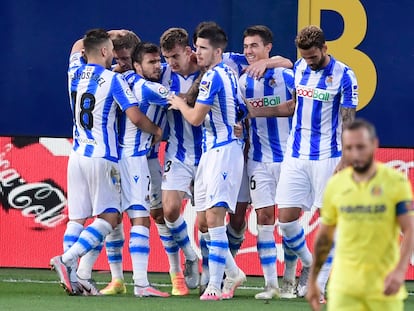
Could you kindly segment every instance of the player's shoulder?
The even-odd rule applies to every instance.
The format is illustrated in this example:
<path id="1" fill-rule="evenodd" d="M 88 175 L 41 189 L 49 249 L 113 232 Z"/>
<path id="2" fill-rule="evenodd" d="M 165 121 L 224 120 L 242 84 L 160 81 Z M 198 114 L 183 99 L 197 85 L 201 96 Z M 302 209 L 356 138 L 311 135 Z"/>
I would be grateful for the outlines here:
<path id="1" fill-rule="evenodd" d="M 169 92 L 167 88 L 163 85 L 157 82 L 149 81 L 145 81 L 143 85 L 143 91 L 147 93 L 149 93 L 153 96 L 161 98 L 166 98 Z"/>
<path id="2" fill-rule="evenodd" d="M 331 176 L 328 182 L 327 187 L 334 189 L 338 189 L 338 187 L 342 187 L 346 184 L 353 181 L 351 177 L 352 173 L 352 167 L 348 167 L 344 169 Z"/>
<path id="3" fill-rule="evenodd" d="M 383 163 L 377 162 L 377 169 L 379 174 L 379 178 L 384 180 L 391 184 L 391 185 L 395 185 L 397 183 L 407 183 L 409 182 L 407 177 L 406 176 L 406 175 L 392 167 L 388 166 Z"/>

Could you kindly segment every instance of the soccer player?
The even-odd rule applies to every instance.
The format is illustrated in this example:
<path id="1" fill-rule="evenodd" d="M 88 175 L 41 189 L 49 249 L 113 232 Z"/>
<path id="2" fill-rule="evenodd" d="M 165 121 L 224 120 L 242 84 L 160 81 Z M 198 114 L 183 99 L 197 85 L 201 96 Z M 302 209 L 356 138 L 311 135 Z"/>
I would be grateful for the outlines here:
<path id="1" fill-rule="evenodd" d="M 146 156 L 151 149 L 151 135 L 138 130 L 134 124 L 122 113 L 119 124 L 120 132 L 120 158 L 119 163 L 120 169 L 122 197 L 122 207 L 127 213 L 131 221 L 131 227 L 129 245 L 129 249 L 132 261 L 134 285 L 134 295 L 138 297 L 154 296 L 159 297 L 168 297 L 169 295 L 150 286 L 147 275 L 149 248 L 150 206 L 150 185 L 151 179 Z M 156 44 L 142 43 L 137 45 L 132 54 L 133 65 L 137 74 L 130 85 L 140 104 L 140 108 L 153 122 L 162 127 L 165 122 L 165 108 L 167 104 L 166 98 L 168 94 L 168 90 L 160 84 L 154 82 L 159 80 L 161 72 L 160 51 Z"/>
<path id="2" fill-rule="evenodd" d="M 92 269 L 102 249 L 103 243 L 90 251 L 80 259 L 77 271 L 77 277 L 80 283 L 85 285 L 90 284 L 88 292 L 94 295 L 102 294 L 105 295 L 126 294 L 126 287 L 124 283 L 122 252 L 125 238 L 124 233 L 124 229 L 122 219 L 122 214 L 120 214 L 117 227 L 109 234 L 105 237 L 105 247 L 110 268 L 112 280 L 104 289 L 98 290 L 95 285 L 92 279 Z M 122 29 L 123 30 L 112 30 L 108 31 L 114 47 L 113 54 L 117 64 L 113 70 L 122 74 L 128 83 L 129 79 L 135 80 L 135 72 L 133 68 L 131 55 L 135 48 L 141 40 L 134 32 Z"/>
<path id="3" fill-rule="evenodd" d="M 224 222 L 227 210 L 234 212 L 238 195 L 233 191 L 240 188 L 243 164 L 243 154 L 242 149 L 234 133 L 233 128 L 237 121 L 241 103 L 237 78 L 232 70 L 222 63 L 222 55 L 227 43 L 227 38 L 223 30 L 215 25 L 203 27 L 197 34 L 196 47 L 197 64 L 208 71 L 203 75 L 200 83 L 198 96 L 194 107 L 190 107 L 183 98 L 174 95 L 170 97 L 169 102 L 173 109 L 178 109 L 188 122 L 196 126 L 203 125 L 203 152 L 197 172 L 194 186 L 195 194 L 195 203 L 201 227 L 208 227 L 210 239 L 209 254 L 209 263 L 210 279 L 206 290 L 200 298 L 202 300 L 212 300 L 229 299 L 233 297 L 235 289 L 245 281 L 245 274 L 237 266 L 230 252 Z M 223 286 L 223 293 L 220 289 L 225 267 L 229 286 Z"/>
<path id="4" fill-rule="evenodd" d="M 68 194 L 69 220 L 65 234 L 65 238 L 69 237 L 73 244 L 64 243 L 65 250 L 64 254 L 52 258 L 49 265 L 57 271 L 62 287 L 70 294 L 74 294 L 76 290 L 69 277 L 71 268 L 76 265 L 78 259 L 92 249 L 98 246 L 109 233 L 117 226 L 119 214 L 121 210 L 120 201 L 120 180 L 118 162 L 118 140 L 116 126 L 116 110 L 119 106 L 137 127 L 153 135 L 153 142 L 157 142 L 161 139 L 162 133 L 161 129 L 153 123 L 139 110 L 137 101 L 122 76 L 109 70 L 111 66 L 113 57 L 113 44 L 107 32 L 101 29 L 94 29 L 87 32 L 84 38 L 77 41 L 72 48 L 68 73 L 69 77 L 69 91 L 74 122 L 73 133 L 73 149 L 69 157 L 68 168 Z M 87 218 L 92 216 L 96 216 L 93 222 L 84 229 L 83 226 Z M 86 65 L 81 55 L 83 48 L 87 61 Z"/>
<path id="5" fill-rule="evenodd" d="M 357 119 L 345 127 L 342 137 L 343 158 L 350 166 L 332 177 L 327 184 L 321 211 L 321 224 L 315 240 L 314 259 L 310 274 L 307 297 L 313 310 L 320 310 L 319 298 L 320 290 L 316 280 L 322 265 L 326 259 L 334 240 L 334 233 L 336 230 L 336 248 L 332 272 L 328 288 L 328 296 L 327 309 L 336 311 L 349 310 L 404 310 L 403 301 L 408 295 L 404 286 L 405 277 L 410 258 L 414 250 L 414 210 L 411 186 L 406 176 L 374 160 L 374 155 L 379 143 L 373 125 L 361 119 Z M 400 231 L 402 236 L 400 245 Z"/>
<path id="6" fill-rule="evenodd" d="M 308 209 L 314 206 L 318 208 L 322 207 L 322 197 L 327 181 L 332 174 L 347 165 L 341 158 L 341 140 L 342 126 L 352 121 L 355 115 L 355 111 L 358 101 L 358 88 L 355 76 L 351 69 L 327 53 L 327 47 L 323 31 L 318 26 L 307 26 L 300 31 L 296 38 L 295 42 L 302 57 L 295 64 L 294 69 L 295 96 L 291 100 L 276 106 L 264 109 L 258 109 L 248 105 L 250 112 L 252 116 L 289 116 L 293 114 L 292 128 L 287 143 L 287 149 L 282 164 L 279 182 L 276 192 L 276 201 L 278 205 L 279 226 L 283 236 L 283 243 L 285 255 L 285 270 L 281 292 L 281 298 L 296 298 L 294 282 L 297 256 L 301 259 L 303 268 L 297 286 L 297 296 L 304 296 L 306 292 L 306 286 L 310 267 L 312 263 L 312 256 L 306 244 L 304 231 L 299 222 L 299 218 L 303 209 Z M 332 260 L 332 253 L 320 273 L 320 287 L 324 289 L 328 277 Z"/>
<path id="7" fill-rule="evenodd" d="M 280 167 L 286 147 L 286 142 L 289 134 L 291 119 L 286 117 L 272 117 L 266 118 L 260 117 L 249 119 L 249 146 L 247 168 L 247 173 L 249 178 L 251 202 L 257 214 L 257 248 L 265 281 L 265 291 L 257 294 L 255 299 L 271 299 L 279 294 L 278 278 L 276 268 L 277 253 L 274 235 L 275 225 L 275 196 L 280 173 Z M 262 79 L 257 79 L 244 73 L 239 80 L 241 91 L 246 100 L 254 106 L 262 107 L 273 106 L 292 98 L 293 84 L 293 71 L 289 69 L 280 68 L 267 69 Z M 268 58 L 272 48 L 273 34 L 268 27 L 261 25 L 255 25 L 247 28 L 244 32 L 244 53 L 250 64 Z"/>
<path id="8" fill-rule="evenodd" d="M 165 163 L 162 181 L 162 196 L 164 220 L 165 224 L 157 223 L 157 227 L 168 256 L 170 265 L 169 271 L 173 286 L 172 295 L 187 295 L 189 292 L 188 288 L 196 288 L 199 283 L 198 257 L 191 244 L 188 234 L 186 222 L 181 214 L 182 199 L 192 197 L 191 185 L 195 177 L 202 151 L 201 149 L 202 131 L 200 126 L 194 126 L 185 120 L 180 111 L 176 110 L 169 110 L 167 116 L 169 135 L 165 155 Z M 170 28 L 163 33 L 160 39 L 160 43 L 162 54 L 167 63 L 162 74 L 161 81 L 170 91 L 179 94 L 186 94 L 200 73 L 199 68 L 195 62 L 191 60 L 192 53 L 187 32 L 181 28 Z M 186 260 L 184 274 L 181 267 L 179 249 L 183 251 Z M 173 237 L 172 241 L 169 236 Z"/>

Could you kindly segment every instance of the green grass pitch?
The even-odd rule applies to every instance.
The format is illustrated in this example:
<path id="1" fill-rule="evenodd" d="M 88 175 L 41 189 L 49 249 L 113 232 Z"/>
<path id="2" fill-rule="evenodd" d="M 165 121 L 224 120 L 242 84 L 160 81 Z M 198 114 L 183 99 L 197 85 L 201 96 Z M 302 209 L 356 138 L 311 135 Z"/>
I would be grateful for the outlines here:
<path id="1" fill-rule="evenodd" d="M 133 288 L 131 282 L 131 273 L 125 273 L 125 278 L 128 283 L 126 295 L 111 297 L 84 297 L 68 296 L 58 285 L 56 273 L 48 270 L 34 269 L 11 269 L 1 268 L 0 273 L 0 310 L 27 311 L 40 311 L 51 310 L 62 311 L 66 310 L 70 311 L 95 310 L 103 311 L 107 310 L 114 311 L 137 310 L 141 311 L 150 310 L 177 310 L 181 311 L 206 310 L 210 309 L 215 311 L 228 310 L 247 311 L 260 310 L 278 310 L 289 311 L 310 310 L 306 301 L 300 298 L 291 300 L 274 299 L 269 301 L 254 300 L 254 294 L 260 291 L 263 285 L 263 279 L 259 277 L 248 277 L 247 282 L 237 291 L 233 300 L 213 302 L 199 301 L 198 290 L 193 290 L 189 296 L 181 297 L 157 298 L 137 298 L 133 296 Z M 164 291 L 171 291 L 169 276 L 164 273 L 151 273 L 149 277 L 150 281 Z M 407 282 L 407 287 L 410 293 L 405 305 L 405 310 L 414 310 L 414 282 Z M 110 279 L 109 272 L 93 272 L 99 288 L 103 288 Z"/>

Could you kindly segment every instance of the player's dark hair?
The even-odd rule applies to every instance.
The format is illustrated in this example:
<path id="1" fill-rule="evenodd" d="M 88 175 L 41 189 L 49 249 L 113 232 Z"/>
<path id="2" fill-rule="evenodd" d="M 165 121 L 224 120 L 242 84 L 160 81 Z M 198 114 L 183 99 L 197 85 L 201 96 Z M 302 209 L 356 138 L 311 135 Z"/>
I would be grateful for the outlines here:
<path id="1" fill-rule="evenodd" d="M 194 31 L 192 39 L 193 39 L 193 44 L 195 45 L 198 35 L 198 33 L 203 27 L 208 26 L 218 26 L 218 24 L 216 22 L 212 21 L 203 21 L 198 24 Z"/>
<path id="2" fill-rule="evenodd" d="M 361 118 L 358 118 L 349 123 L 344 126 L 344 131 L 348 130 L 349 131 L 353 131 L 361 129 L 366 129 L 368 132 L 371 139 L 373 140 L 377 138 L 376 130 L 373 124 Z"/>
<path id="3" fill-rule="evenodd" d="M 155 53 L 160 54 L 160 50 L 158 46 L 156 44 L 145 42 L 140 42 L 136 47 L 132 53 L 131 59 L 132 58 L 132 63 L 136 62 L 139 64 L 141 64 L 143 60 L 145 54 L 151 54 Z"/>
<path id="4" fill-rule="evenodd" d="M 321 28 L 318 27 L 314 25 L 310 25 L 302 29 L 298 34 L 295 40 L 295 43 L 298 48 L 302 49 L 307 50 L 313 47 L 319 48 L 320 49 L 324 46 L 325 42 L 325 36 Z"/>
<path id="5" fill-rule="evenodd" d="M 141 41 L 140 39 L 134 32 L 130 31 L 126 31 L 125 33 L 121 35 L 117 35 L 112 41 L 114 46 L 114 50 L 117 51 L 123 49 L 134 49 Z"/>
<path id="6" fill-rule="evenodd" d="M 215 48 L 220 48 L 224 51 L 227 45 L 228 40 L 226 34 L 222 28 L 216 24 L 212 24 L 210 25 L 206 25 L 201 28 L 197 34 L 197 38 L 207 39 L 211 45 Z"/>
<path id="7" fill-rule="evenodd" d="M 273 34 L 271 30 L 266 26 L 262 25 L 255 25 L 247 28 L 246 29 L 243 34 L 243 38 L 250 36 L 252 36 L 259 35 L 262 40 L 264 45 L 267 45 L 273 42 Z"/>
<path id="8" fill-rule="evenodd" d="M 96 29 L 92 29 L 86 32 L 86 33 L 83 39 L 83 43 L 85 51 L 86 55 L 87 54 L 100 48 L 101 45 L 111 39 L 110 38 L 109 35 L 106 30 L 98 28 Z"/>
<path id="9" fill-rule="evenodd" d="M 170 28 L 164 32 L 161 36 L 160 41 L 160 45 L 163 50 L 169 51 L 175 48 L 176 45 L 183 47 L 189 46 L 189 36 L 186 30 L 182 28 Z"/>

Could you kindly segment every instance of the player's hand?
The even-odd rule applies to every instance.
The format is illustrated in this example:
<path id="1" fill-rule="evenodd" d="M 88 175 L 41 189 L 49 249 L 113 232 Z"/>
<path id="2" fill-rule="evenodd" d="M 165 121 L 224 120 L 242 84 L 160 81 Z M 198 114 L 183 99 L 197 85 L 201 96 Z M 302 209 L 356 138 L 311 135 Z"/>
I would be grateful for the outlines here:
<path id="1" fill-rule="evenodd" d="M 316 282 L 310 282 L 310 279 L 308 282 L 308 287 L 306 297 L 313 311 L 320 311 L 322 306 L 319 301 L 320 299 L 320 294 L 321 296 L 320 290 Z"/>
<path id="2" fill-rule="evenodd" d="M 156 133 L 156 134 L 153 135 L 152 139 L 151 146 L 153 146 L 160 142 L 161 142 L 163 134 L 162 136 L 162 130 L 159 126 Z"/>
<path id="3" fill-rule="evenodd" d="M 345 162 L 342 157 L 341 159 L 337 165 L 334 171 L 334 175 L 335 174 L 344 169 L 349 165 L 346 163 Z"/>
<path id="4" fill-rule="evenodd" d="M 268 60 L 263 59 L 255 62 L 250 65 L 245 69 L 245 73 L 254 78 L 257 79 L 261 78 L 264 74 L 267 68 L 266 61 Z"/>
<path id="5" fill-rule="evenodd" d="M 187 105 L 186 102 L 187 101 L 183 98 L 174 94 L 167 96 L 167 99 L 169 105 L 170 105 L 169 109 L 181 110 L 180 109 L 181 106 L 182 108 L 182 105 Z"/>
<path id="6" fill-rule="evenodd" d="M 236 137 L 240 139 L 241 137 L 242 139 L 243 133 L 243 127 L 240 122 L 234 125 L 234 133 Z"/>
<path id="7" fill-rule="evenodd" d="M 397 269 L 395 269 L 388 274 L 384 282 L 384 294 L 388 296 L 393 295 L 397 293 L 404 282 L 405 280 L 405 271 L 401 271 Z"/>

